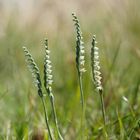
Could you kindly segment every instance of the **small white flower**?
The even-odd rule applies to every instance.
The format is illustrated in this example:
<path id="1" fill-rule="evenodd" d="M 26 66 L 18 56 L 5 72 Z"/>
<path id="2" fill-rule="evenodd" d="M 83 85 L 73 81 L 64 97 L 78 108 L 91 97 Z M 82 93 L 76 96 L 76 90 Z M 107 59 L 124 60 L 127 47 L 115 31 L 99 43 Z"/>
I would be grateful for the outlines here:
<path id="1" fill-rule="evenodd" d="M 50 51 L 48 49 L 48 42 L 46 39 L 45 46 L 45 50 L 46 54 L 45 54 L 44 69 L 44 82 L 45 88 L 50 88 L 53 82 L 52 77 L 53 79 L 52 71 L 51 67 L 52 69 L 49 53 L 50 55 Z"/>
<path id="2" fill-rule="evenodd" d="M 41 86 L 41 81 L 39 71 L 39 69 L 36 64 L 32 56 L 29 52 L 27 48 L 25 47 L 23 47 L 26 59 L 26 61 L 28 65 L 28 67 L 32 74 L 32 78 L 33 76 L 35 86 L 38 88 L 38 92 L 39 96 L 43 97 L 41 96 L 43 96 Z"/>
<path id="3" fill-rule="evenodd" d="M 122 96 L 122 98 L 124 101 L 128 103 L 129 102 L 127 98 L 124 96 Z"/>
<path id="4" fill-rule="evenodd" d="M 85 49 L 84 44 L 84 43 L 82 39 L 83 39 L 82 34 L 80 27 L 80 25 L 76 15 L 74 13 L 72 14 L 75 27 L 77 35 L 76 38 L 76 64 L 79 72 L 82 73 L 86 71 L 84 67 L 85 61 L 85 57 L 84 56 L 85 52 L 84 47 Z"/>
<path id="5" fill-rule="evenodd" d="M 101 75 L 99 61 L 99 49 L 100 48 L 96 47 L 97 42 L 95 40 L 95 36 L 93 36 L 92 44 L 91 53 L 91 60 L 92 72 L 95 85 L 98 91 L 101 91 L 102 89 L 102 85 L 101 81 L 102 77 L 99 75 Z"/>

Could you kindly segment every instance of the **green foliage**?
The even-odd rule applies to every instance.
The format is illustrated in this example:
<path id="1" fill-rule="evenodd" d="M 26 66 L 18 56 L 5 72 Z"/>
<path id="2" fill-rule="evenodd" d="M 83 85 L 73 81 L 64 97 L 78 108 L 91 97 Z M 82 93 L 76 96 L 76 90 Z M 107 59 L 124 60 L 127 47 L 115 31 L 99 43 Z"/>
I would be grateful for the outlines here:
<path id="1" fill-rule="evenodd" d="M 41 11 L 35 6 L 36 11 L 32 18 L 26 23 L 21 21 L 21 16 L 14 17 L 13 12 L 10 12 L 11 18 L 5 17 L 5 14 L 1 14 L 3 19 L 1 23 L 0 34 L 0 80 L 1 78 L 0 89 L 0 139 L 7 140 L 7 134 L 10 129 L 9 140 L 13 140 L 21 138 L 28 139 L 32 139 L 32 135 L 44 135 L 45 140 L 48 140 L 48 134 L 44 125 L 44 117 L 42 105 L 36 93 L 36 89 L 33 85 L 29 74 L 25 67 L 24 57 L 20 45 L 29 46 L 41 72 L 42 70 L 43 72 L 42 61 L 44 49 L 37 47 L 44 36 L 49 35 L 51 53 L 50 53 L 53 64 L 52 69 L 54 73 L 53 78 L 52 90 L 55 96 L 55 103 L 60 129 L 65 139 L 68 140 L 74 139 L 78 140 L 80 133 L 79 129 L 80 123 L 81 111 L 79 103 L 80 97 L 80 93 L 74 59 L 75 54 L 74 47 L 75 40 L 73 38 L 74 34 L 71 25 L 68 13 L 73 9 L 73 3 L 68 6 L 72 6 L 67 9 L 67 1 L 65 7 L 60 10 L 60 4 L 55 4 L 54 6 L 50 6 L 56 12 L 52 12 L 49 7 L 40 9 L 49 9 L 52 13 Z M 83 90 L 85 94 L 86 109 L 85 118 L 86 129 L 85 131 L 86 139 L 93 140 L 102 140 L 106 139 L 106 131 L 110 140 L 118 140 L 122 139 L 127 140 L 131 140 L 140 139 L 140 126 L 139 124 L 140 114 L 139 110 L 140 106 L 140 75 L 139 71 L 140 67 L 140 51 L 139 47 L 140 41 L 140 17 L 139 7 L 140 1 L 111 1 L 107 4 L 102 0 L 96 3 L 93 1 L 77 1 L 80 18 L 82 25 L 84 41 L 85 58 L 86 62 L 84 66 L 87 72 L 83 76 Z M 94 33 L 98 39 L 98 45 L 100 49 L 100 62 L 102 77 L 102 85 L 104 89 L 104 97 L 107 120 L 106 128 L 105 129 L 102 119 L 100 100 L 98 94 L 93 94 L 94 90 L 93 88 L 90 59 L 90 49 L 91 43 L 90 36 Z M 48 100 L 48 96 L 45 96 L 46 103 L 50 125 L 53 126 L 52 117 L 52 110 Z M 38 10 L 41 14 L 46 13 L 53 18 L 45 18 L 43 14 L 43 20 L 42 21 L 40 14 L 36 14 Z M 127 98 L 129 102 L 125 102 L 122 98 L 124 96 Z M 4 30 L 3 36 L 1 36 L 2 30 Z M 42 86 L 43 94 L 45 91 Z M 52 26 L 49 24 L 52 20 Z M 50 19 L 57 19 L 55 21 Z M 37 133 L 35 129 L 39 130 Z"/>

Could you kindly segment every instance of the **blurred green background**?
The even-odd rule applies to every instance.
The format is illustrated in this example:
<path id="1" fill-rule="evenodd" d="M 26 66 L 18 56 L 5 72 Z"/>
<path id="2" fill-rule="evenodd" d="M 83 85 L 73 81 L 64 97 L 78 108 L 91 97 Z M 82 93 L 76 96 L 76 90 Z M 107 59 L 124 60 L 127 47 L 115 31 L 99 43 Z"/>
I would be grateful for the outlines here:
<path id="1" fill-rule="evenodd" d="M 24 54 L 21 46 L 26 46 L 33 56 L 40 69 L 43 78 L 44 43 L 44 39 L 48 37 L 49 43 L 49 47 L 51 51 L 51 57 L 53 69 L 53 79 L 54 77 L 53 89 L 60 128 L 66 140 L 76 139 L 78 133 L 80 113 L 80 96 L 77 77 L 77 73 L 75 65 L 75 41 L 76 35 L 73 25 L 71 13 L 75 12 L 79 18 L 85 44 L 86 52 L 86 72 L 83 77 L 85 99 L 87 104 L 86 111 L 87 133 L 89 139 L 93 140 L 97 138 L 100 139 L 104 139 L 95 131 L 100 127 L 102 120 L 99 96 L 94 89 L 90 65 L 90 52 L 92 35 L 96 34 L 98 45 L 100 49 L 101 70 L 102 72 L 106 111 L 108 118 L 108 120 L 112 122 L 116 120 L 118 111 L 121 117 L 131 114 L 130 106 L 132 106 L 136 116 L 135 120 L 139 119 L 140 95 L 139 87 L 140 83 L 140 11 L 139 13 L 140 4 L 140 0 L 97 0 L 81 0 L 77 1 L 73 0 L 69 1 L 61 0 L 62 1 L 52 0 L 1 0 L 0 3 L 0 133 L 1 139 L 5 139 L 7 136 L 10 139 L 17 139 L 17 140 L 29 137 L 38 130 L 43 131 L 45 130 L 45 125 L 42 107 L 40 101 L 33 83 L 31 75 L 26 66 Z M 110 132 L 110 139 L 121 139 L 115 127 L 113 126 Z M 136 122 L 130 117 L 124 125 L 124 128 L 130 128 Z M 129 104 L 128 104 L 122 100 L 122 96 L 124 96 L 129 100 Z M 52 117 L 51 111 L 48 102 L 49 118 Z"/>

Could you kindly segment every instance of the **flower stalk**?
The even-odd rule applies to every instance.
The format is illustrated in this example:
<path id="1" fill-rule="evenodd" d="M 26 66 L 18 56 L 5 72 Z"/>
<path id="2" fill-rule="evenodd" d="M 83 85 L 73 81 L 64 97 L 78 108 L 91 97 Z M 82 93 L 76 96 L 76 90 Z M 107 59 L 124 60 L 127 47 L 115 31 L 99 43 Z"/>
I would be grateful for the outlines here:
<path id="1" fill-rule="evenodd" d="M 85 61 L 85 55 L 84 57 L 85 52 L 84 47 L 85 49 L 84 44 L 82 34 L 80 27 L 79 21 L 76 15 L 77 14 L 72 13 L 74 23 L 76 32 L 76 66 L 78 74 L 78 80 L 80 89 L 81 101 L 82 110 L 81 123 L 81 139 L 84 139 L 84 135 L 85 127 L 84 123 L 85 113 L 85 102 L 84 100 L 83 85 L 82 83 L 83 73 L 86 71 L 84 67 Z"/>
<path id="2" fill-rule="evenodd" d="M 49 97 L 52 109 L 53 115 L 54 120 L 57 133 L 57 138 L 58 136 L 60 140 L 63 140 L 63 138 L 60 132 L 57 118 L 56 109 L 55 110 L 54 96 L 52 92 L 52 84 L 53 82 L 52 77 L 53 79 L 52 73 L 52 69 L 51 69 L 52 67 L 50 59 L 50 52 L 48 48 L 48 41 L 46 38 L 45 43 L 45 54 L 44 69 L 44 86 Z"/>
<path id="3" fill-rule="evenodd" d="M 25 47 L 23 47 L 27 63 L 28 66 L 30 71 L 31 71 L 33 79 L 34 79 L 35 86 L 37 86 L 38 91 L 38 95 L 40 96 L 42 103 L 44 111 L 46 125 L 48 130 L 48 135 L 49 133 L 50 140 L 53 140 L 53 136 L 52 136 L 49 124 L 47 111 L 43 95 L 42 89 L 42 85 L 40 76 L 39 69 L 37 66 L 37 65 L 34 60 L 32 56 L 29 52 L 27 48 Z"/>
<path id="4" fill-rule="evenodd" d="M 99 57 L 99 48 L 95 45 L 97 44 L 96 40 L 96 36 L 94 35 L 92 39 L 91 55 L 91 62 L 92 72 L 94 84 L 96 88 L 98 93 L 99 93 L 101 102 L 102 114 L 104 122 L 105 125 L 106 123 L 106 121 L 105 108 L 103 96 L 103 89 L 101 79 L 102 79 L 100 69 L 100 67 L 99 62 L 100 64 Z"/>

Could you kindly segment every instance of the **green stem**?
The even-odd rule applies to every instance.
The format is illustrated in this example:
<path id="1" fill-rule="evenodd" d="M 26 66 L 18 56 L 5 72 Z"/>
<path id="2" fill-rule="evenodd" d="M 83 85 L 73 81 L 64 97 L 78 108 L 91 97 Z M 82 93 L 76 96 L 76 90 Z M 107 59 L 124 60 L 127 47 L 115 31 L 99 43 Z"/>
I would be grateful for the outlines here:
<path id="1" fill-rule="evenodd" d="M 80 88 L 81 100 L 82 108 L 82 112 L 84 112 L 84 97 L 83 90 L 82 77 L 82 73 L 81 75 L 79 71 L 78 75 Z"/>
<path id="2" fill-rule="evenodd" d="M 103 91 L 101 90 L 99 91 L 101 103 L 102 113 L 103 118 L 104 122 L 104 125 L 106 125 L 106 121 L 105 108 L 103 96 Z"/>
<path id="3" fill-rule="evenodd" d="M 104 128 L 103 126 L 104 130 L 103 128 L 105 139 L 108 140 L 109 140 L 108 135 L 106 128 L 106 119 L 105 108 L 103 94 L 103 90 L 99 90 L 100 97 L 101 103 L 102 113 L 104 124 Z"/>
<path id="4" fill-rule="evenodd" d="M 50 96 L 51 107 L 52 105 L 53 115 L 54 119 L 57 132 L 58 135 L 60 140 L 64 140 L 59 130 L 59 128 L 57 118 L 55 106 L 54 101 L 54 97 L 52 93 L 50 93 L 49 98 Z"/>
<path id="5" fill-rule="evenodd" d="M 82 77 L 82 74 L 79 72 L 78 71 L 78 76 L 80 89 L 81 99 L 82 110 L 81 123 L 81 139 L 84 139 L 84 127 L 85 129 L 84 124 L 85 110 L 84 96 L 83 91 Z"/>
<path id="6" fill-rule="evenodd" d="M 52 93 L 50 88 L 45 88 L 47 93 L 48 93 L 51 105 L 53 113 L 54 120 L 57 133 L 57 137 L 58 136 L 60 140 L 64 140 L 59 130 L 58 122 L 57 117 L 55 106 L 54 99 L 54 97 Z"/>
<path id="7" fill-rule="evenodd" d="M 50 128 L 48 121 L 47 109 L 46 108 L 45 102 L 43 96 L 41 99 L 42 101 L 44 112 L 46 124 L 48 131 L 48 135 L 49 133 L 50 140 L 54 140 L 53 139 Z"/>

